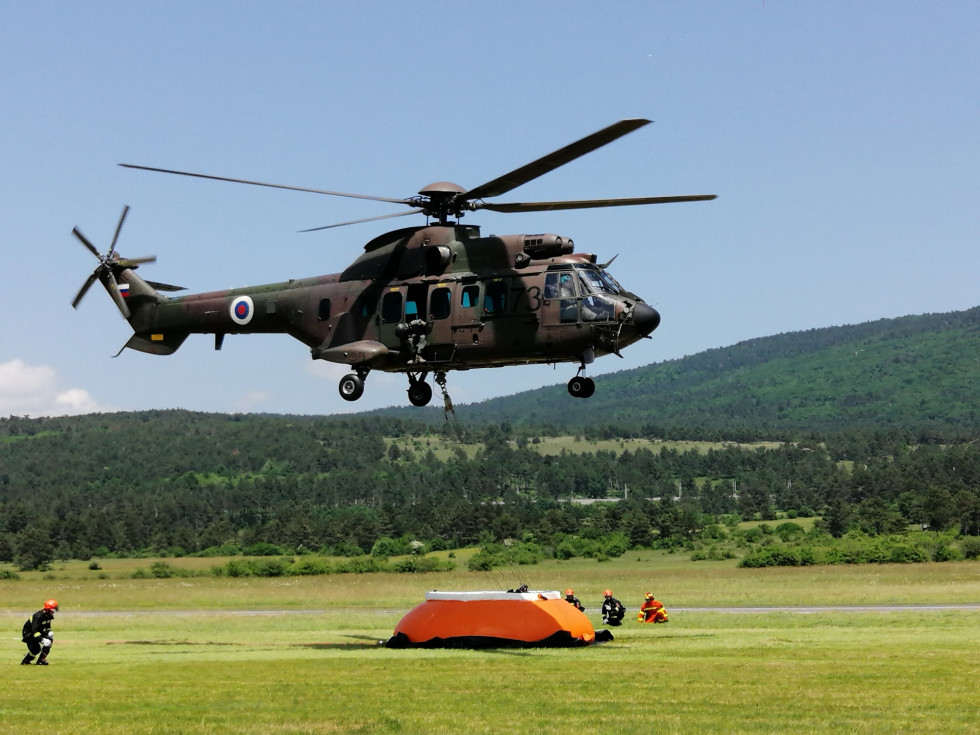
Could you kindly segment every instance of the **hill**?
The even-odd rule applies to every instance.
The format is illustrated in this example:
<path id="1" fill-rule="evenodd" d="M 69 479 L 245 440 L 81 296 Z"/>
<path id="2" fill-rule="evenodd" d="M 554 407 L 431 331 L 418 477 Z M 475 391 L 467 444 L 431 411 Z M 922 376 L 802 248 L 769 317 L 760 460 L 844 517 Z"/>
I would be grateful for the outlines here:
<path id="1" fill-rule="evenodd" d="M 966 311 L 887 319 L 855 325 L 824 328 L 760 338 L 666 362 L 601 376 L 595 396 L 586 400 L 571 399 L 561 384 L 467 406 L 458 412 L 462 421 L 475 424 L 508 422 L 516 427 L 560 427 L 561 433 L 596 430 L 603 426 L 633 427 L 637 433 L 727 439 L 823 434 L 851 430 L 900 430 L 922 439 L 975 437 L 980 431 L 980 420 L 976 408 L 980 378 L 980 306 Z M 395 410 L 390 413 L 418 418 L 421 412 Z"/>

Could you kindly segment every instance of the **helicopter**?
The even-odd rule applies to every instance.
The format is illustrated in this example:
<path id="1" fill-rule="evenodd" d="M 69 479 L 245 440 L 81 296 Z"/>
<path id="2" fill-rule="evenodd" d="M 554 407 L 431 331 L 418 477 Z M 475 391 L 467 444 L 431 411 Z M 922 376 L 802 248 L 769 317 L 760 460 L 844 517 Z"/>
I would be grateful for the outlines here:
<path id="1" fill-rule="evenodd" d="M 117 355 L 127 348 L 155 355 L 174 354 L 190 334 L 213 334 L 217 351 L 228 334 L 284 333 L 307 345 L 313 358 L 350 366 L 338 387 L 341 398 L 354 402 L 363 395 L 367 375 L 374 370 L 407 374 L 409 403 L 425 407 L 433 396 L 430 374 L 449 403 L 446 375 L 449 371 L 531 364 L 579 363 L 566 388 L 571 396 L 585 399 L 595 393 L 595 382 L 584 373 L 597 356 L 616 354 L 656 330 L 661 315 L 637 295 L 621 286 L 594 254 L 576 252 L 573 239 L 554 233 L 482 236 L 479 226 L 461 223 L 464 213 L 485 209 L 503 213 L 580 209 L 712 200 L 716 194 L 560 201 L 502 203 L 489 201 L 652 122 L 645 119 L 625 119 L 470 190 L 451 182 L 435 182 L 409 198 L 391 198 L 300 187 L 121 163 L 125 168 L 404 205 L 409 210 L 303 230 L 307 232 L 415 214 L 425 215 L 427 224 L 398 229 L 370 239 L 357 259 L 339 273 L 258 286 L 179 296 L 164 295 L 184 288 L 141 278 L 135 271 L 156 257 L 123 258 L 115 248 L 130 207 L 124 207 L 108 251 L 102 254 L 76 226 L 71 232 L 100 261 L 71 302 L 75 308 L 98 279 L 134 332 Z"/>

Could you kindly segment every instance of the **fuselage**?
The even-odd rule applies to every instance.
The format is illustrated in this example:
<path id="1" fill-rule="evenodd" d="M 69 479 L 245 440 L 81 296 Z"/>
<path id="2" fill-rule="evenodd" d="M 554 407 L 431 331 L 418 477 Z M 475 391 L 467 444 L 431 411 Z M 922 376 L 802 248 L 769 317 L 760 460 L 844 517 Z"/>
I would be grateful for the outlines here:
<path id="1" fill-rule="evenodd" d="M 481 237 L 478 227 L 457 225 L 416 227 L 389 232 L 366 244 L 364 253 L 341 273 L 259 286 L 168 298 L 156 292 L 130 269 L 120 276 L 129 287 L 130 322 L 136 334 L 127 346 L 161 355 L 174 351 L 189 333 L 216 334 L 218 347 L 226 334 L 286 333 L 310 347 L 312 358 L 389 371 L 450 370 L 534 363 L 591 362 L 591 357 L 616 352 L 654 331 L 660 316 L 637 296 L 621 287 L 591 255 L 573 253 L 572 241 L 554 234 Z"/>

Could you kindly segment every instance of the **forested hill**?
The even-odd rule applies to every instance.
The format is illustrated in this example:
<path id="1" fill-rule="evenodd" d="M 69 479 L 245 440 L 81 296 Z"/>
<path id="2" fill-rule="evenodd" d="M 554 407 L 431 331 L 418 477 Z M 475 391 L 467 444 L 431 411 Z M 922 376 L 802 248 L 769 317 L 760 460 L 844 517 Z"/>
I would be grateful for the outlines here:
<path id="1" fill-rule="evenodd" d="M 458 408 L 462 421 L 475 423 L 508 422 L 516 426 L 550 425 L 563 431 L 633 426 L 640 435 L 684 435 L 690 438 L 786 437 L 799 433 L 823 434 L 844 430 L 899 429 L 924 439 L 976 437 L 980 431 L 977 403 L 980 396 L 980 306 L 966 311 L 888 319 L 851 326 L 832 327 L 760 338 L 666 362 L 598 377 L 596 394 L 588 400 L 572 399 L 562 384 Z"/>

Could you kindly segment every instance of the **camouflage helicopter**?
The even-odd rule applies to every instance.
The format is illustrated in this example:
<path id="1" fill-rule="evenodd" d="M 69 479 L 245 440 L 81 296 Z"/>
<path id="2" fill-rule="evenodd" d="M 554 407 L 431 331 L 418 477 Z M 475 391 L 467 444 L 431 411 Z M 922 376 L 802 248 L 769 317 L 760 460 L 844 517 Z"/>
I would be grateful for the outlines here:
<path id="1" fill-rule="evenodd" d="M 275 184 L 127 164 L 123 167 L 216 180 L 407 205 L 407 211 L 314 228 L 318 230 L 412 214 L 424 214 L 428 224 L 390 231 L 367 242 L 361 255 L 342 272 L 253 287 L 171 297 L 162 294 L 184 288 L 142 279 L 135 270 L 156 257 L 124 258 L 115 250 L 129 207 L 124 208 L 109 249 L 103 254 L 75 227 L 72 233 L 100 262 L 71 303 L 76 307 L 96 279 L 103 285 L 134 332 L 123 348 L 159 355 L 173 354 L 191 333 L 214 334 L 217 351 L 228 334 L 285 333 L 309 346 L 311 357 L 351 366 L 339 384 L 339 393 L 347 402 L 360 399 L 370 370 L 406 373 L 409 400 L 415 407 L 429 404 L 433 391 L 427 380 L 430 373 L 449 404 L 445 375 L 448 371 L 530 364 L 579 363 L 578 369 L 567 385 L 570 395 L 586 399 L 595 392 L 595 383 L 584 372 L 597 356 L 616 353 L 655 331 L 661 315 L 634 293 L 623 288 L 593 254 L 576 253 L 573 239 L 554 233 L 482 236 L 478 226 L 460 224 L 463 213 L 483 209 L 504 213 L 592 208 L 710 200 L 715 194 L 543 202 L 497 203 L 487 202 L 651 122 L 644 119 L 625 119 L 471 190 L 449 182 L 432 183 L 410 198 L 387 198 Z"/>

